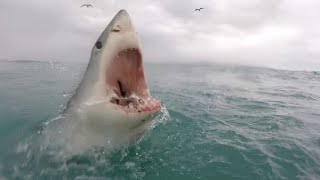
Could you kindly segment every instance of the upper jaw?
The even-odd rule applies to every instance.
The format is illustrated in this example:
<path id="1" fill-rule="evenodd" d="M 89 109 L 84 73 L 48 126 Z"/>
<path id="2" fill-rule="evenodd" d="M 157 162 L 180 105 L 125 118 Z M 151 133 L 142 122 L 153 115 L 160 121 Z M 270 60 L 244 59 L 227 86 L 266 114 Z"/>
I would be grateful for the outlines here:
<path id="1" fill-rule="evenodd" d="M 144 75 L 143 66 L 143 59 L 139 41 L 129 16 L 125 10 L 121 10 L 113 19 L 98 40 L 103 42 L 104 47 L 100 59 L 102 69 L 101 70 L 99 81 L 107 87 L 108 91 L 102 90 L 108 98 L 110 104 L 123 111 L 140 113 L 145 112 L 160 111 L 160 102 L 151 97 Z"/>

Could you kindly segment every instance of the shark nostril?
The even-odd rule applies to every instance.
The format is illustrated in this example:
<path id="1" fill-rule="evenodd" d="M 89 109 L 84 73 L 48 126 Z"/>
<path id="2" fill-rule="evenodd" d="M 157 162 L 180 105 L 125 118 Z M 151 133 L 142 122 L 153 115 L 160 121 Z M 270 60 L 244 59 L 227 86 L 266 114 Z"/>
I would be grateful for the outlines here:
<path id="1" fill-rule="evenodd" d="M 95 45 L 97 49 L 101 49 L 102 48 L 102 44 L 99 40 Z"/>
<path id="2" fill-rule="evenodd" d="M 118 84 L 121 96 L 124 97 L 126 96 L 126 92 L 123 88 L 123 86 L 121 82 L 121 81 L 118 80 L 117 82 Z"/>

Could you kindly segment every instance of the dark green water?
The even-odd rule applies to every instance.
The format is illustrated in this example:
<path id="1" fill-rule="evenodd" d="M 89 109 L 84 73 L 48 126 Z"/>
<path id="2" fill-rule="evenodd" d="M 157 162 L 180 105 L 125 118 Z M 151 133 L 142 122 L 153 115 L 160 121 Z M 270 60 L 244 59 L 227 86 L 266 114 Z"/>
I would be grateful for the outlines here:
<path id="1" fill-rule="evenodd" d="M 262 179 L 320 179 L 320 72 L 280 71 L 260 68 L 212 65 L 164 65 L 146 64 L 145 69 L 151 93 L 162 100 L 164 107 L 162 114 L 156 121 L 152 129 L 146 134 L 141 142 L 133 146 L 113 149 L 98 147 L 67 158 L 63 152 L 47 146 L 56 142 L 43 139 L 38 132 L 43 123 L 50 124 L 63 108 L 69 97 L 63 94 L 74 89 L 85 67 L 85 64 L 74 64 L 27 62 L 0 62 L 0 167 L 0 179 L 150 179 L 211 179 L 235 179 L 239 180 Z M 57 127 L 50 130 L 58 132 L 51 135 L 53 139 L 64 140 Z"/>

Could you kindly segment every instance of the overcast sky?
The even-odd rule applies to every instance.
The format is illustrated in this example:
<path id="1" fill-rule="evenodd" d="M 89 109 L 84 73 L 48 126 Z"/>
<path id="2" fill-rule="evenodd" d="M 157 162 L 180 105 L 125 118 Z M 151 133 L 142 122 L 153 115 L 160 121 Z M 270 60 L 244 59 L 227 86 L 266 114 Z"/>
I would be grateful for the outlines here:
<path id="1" fill-rule="evenodd" d="M 0 0 L 0 59 L 59 61 L 70 61 L 87 62 L 90 56 L 91 48 L 98 37 L 116 13 L 121 9 L 126 9 L 130 15 L 132 19 L 140 38 L 146 62 L 218 62 L 244 64 L 293 69 L 311 69 L 320 70 L 320 0 L 314 0 L 168 0 L 29 0 L 25 1 L 19 0 Z M 79 8 L 84 3 L 91 3 L 95 8 Z M 201 12 L 195 12 L 194 8 L 205 7 Z"/>

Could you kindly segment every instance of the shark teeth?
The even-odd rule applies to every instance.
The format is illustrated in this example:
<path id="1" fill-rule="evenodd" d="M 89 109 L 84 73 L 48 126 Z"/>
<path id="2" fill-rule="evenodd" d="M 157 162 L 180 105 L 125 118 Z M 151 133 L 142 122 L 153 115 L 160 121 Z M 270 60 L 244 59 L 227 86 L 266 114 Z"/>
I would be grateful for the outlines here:
<path id="1" fill-rule="evenodd" d="M 128 105 L 128 108 L 133 108 L 134 106 L 132 102 L 131 101 Z"/>
<path id="2" fill-rule="evenodd" d="M 139 99 L 134 97 L 126 98 L 122 98 L 114 97 L 109 101 L 113 104 L 118 105 L 116 106 L 121 107 L 127 112 L 139 112 L 137 113 L 147 112 L 151 111 L 158 110 L 161 108 L 160 102 L 156 100 L 149 98 L 151 99 L 144 100 L 140 98 Z"/>
<path id="3" fill-rule="evenodd" d="M 152 111 L 158 109 L 160 109 L 160 102 L 158 101 L 153 101 L 155 102 L 151 102 L 145 105 L 141 106 L 139 106 L 138 110 L 143 111 Z"/>

